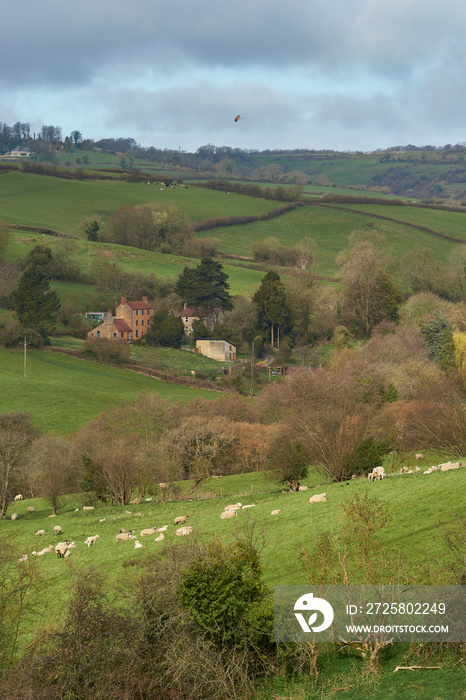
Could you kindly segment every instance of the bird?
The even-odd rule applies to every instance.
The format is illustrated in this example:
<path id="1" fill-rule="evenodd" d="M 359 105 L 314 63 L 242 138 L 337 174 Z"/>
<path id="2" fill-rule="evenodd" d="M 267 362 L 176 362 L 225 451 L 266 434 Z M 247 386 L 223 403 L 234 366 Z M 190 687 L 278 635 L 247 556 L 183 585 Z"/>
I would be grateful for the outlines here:
<path id="1" fill-rule="evenodd" d="M 239 115 L 237 115 L 234 119 L 235 123 L 236 122 L 241 119 L 242 119 L 244 118 Z"/>

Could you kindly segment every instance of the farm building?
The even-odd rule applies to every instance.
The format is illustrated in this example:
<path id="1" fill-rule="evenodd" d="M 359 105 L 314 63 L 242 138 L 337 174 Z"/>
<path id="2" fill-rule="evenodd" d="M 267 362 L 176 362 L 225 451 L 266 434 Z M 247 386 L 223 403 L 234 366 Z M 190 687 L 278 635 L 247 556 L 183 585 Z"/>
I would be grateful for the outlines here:
<path id="1" fill-rule="evenodd" d="M 236 347 L 224 340 L 205 339 L 205 340 L 196 340 L 196 347 L 197 353 L 202 354 L 212 359 L 220 361 L 232 361 L 236 359 Z"/>
<path id="2" fill-rule="evenodd" d="M 110 311 L 103 314 L 103 320 L 102 324 L 98 326 L 87 334 L 88 339 L 97 338 L 101 338 L 125 340 L 130 340 L 142 337 L 149 329 L 151 317 L 153 316 L 153 307 L 147 302 L 147 297 L 143 297 L 141 301 L 127 301 L 125 297 L 122 297 L 120 305 L 116 309 L 115 317 Z"/>
<path id="3" fill-rule="evenodd" d="M 208 331 L 211 332 L 216 325 L 223 323 L 224 315 L 222 308 L 211 308 L 207 314 L 201 309 L 192 309 L 187 307 L 186 303 L 183 310 L 178 314 L 182 319 L 184 326 L 184 331 L 187 336 L 191 336 L 193 332 L 193 322 L 200 319 L 205 325 Z"/>

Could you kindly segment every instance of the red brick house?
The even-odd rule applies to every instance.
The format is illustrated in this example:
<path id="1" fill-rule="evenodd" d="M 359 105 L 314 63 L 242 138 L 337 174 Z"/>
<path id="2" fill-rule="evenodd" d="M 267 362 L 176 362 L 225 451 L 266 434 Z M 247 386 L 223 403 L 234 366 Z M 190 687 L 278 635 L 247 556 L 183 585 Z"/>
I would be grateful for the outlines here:
<path id="1" fill-rule="evenodd" d="M 87 335 L 88 338 L 102 338 L 124 340 L 128 341 L 142 337 L 149 329 L 151 318 L 154 312 L 153 307 L 147 302 L 147 297 L 143 297 L 141 301 L 132 301 L 128 302 L 123 296 L 120 304 L 116 309 L 115 317 L 109 311 L 103 315 L 103 323 L 91 331 Z"/>

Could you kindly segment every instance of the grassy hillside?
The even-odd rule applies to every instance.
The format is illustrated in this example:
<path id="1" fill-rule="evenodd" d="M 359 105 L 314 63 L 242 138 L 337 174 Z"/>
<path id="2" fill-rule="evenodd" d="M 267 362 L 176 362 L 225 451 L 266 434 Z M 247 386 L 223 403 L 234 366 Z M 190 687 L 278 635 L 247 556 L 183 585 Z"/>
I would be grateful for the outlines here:
<path id="1" fill-rule="evenodd" d="M 2 389 L 0 397 L 0 413 L 15 411 L 30 411 L 38 427 L 45 431 L 60 434 L 66 434 L 78 430 L 87 422 L 108 408 L 124 400 L 134 400 L 141 392 L 150 391 L 174 401 L 181 400 L 186 401 L 196 397 L 214 399 L 219 395 L 214 391 L 195 389 L 165 382 L 132 372 L 47 351 L 29 350 L 27 354 L 27 378 L 24 380 L 23 355 L 20 351 L 14 352 L 0 348 L 0 373 L 2 377 Z"/>
<path id="2" fill-rule="evenodd" d="M 317 274 L 333 275 L 337 272 L 336 257 L 339 252 L 348 246 L 348 236 L 354 231 L 364 230 L 370 224 L 386 237 L 385 249 L 397 260 L 415 247 L 430 247 L 438 259 L 444 261 L 448 253 L 459 244 L 444 240 L 402 224 L 371 218 L 370 214 L 374 213 L 393 218 L 398 218 L 434 229 L 440 228 L 454 237 L 461 237 L 457 234 L 462 220 L 466 225 L 466 218 L 462 219 L 459 213 L 453 216 L 454 212 L 449 212 L 378 205 L 363 205 L 355 204 L 345 208 L 363 209 L 367 215 L 345 210 L 336 206 L 329 208 L 314 206 L 300 208 L 268 221 L 217 229 L 198 235 L 213 236 L 221 239 L 221 252 L 245 255 L 251 255 L 250 243 L 273 236 L 278 238 L 282 244 L 290 246 L 306 236 L 310 236 L 317 244 Z M 430 214 L 434 215 L 430 221 Z"/>
<path id="3" fill-rule="evenodd" d="M 98 214 L 105 222 L 118 207 L 124 204 L 138 204 L 152 202 L 166 202 L 181 207 L 193 221 L 214 217 L 244 215 L 260 216 L 277 207 L 276 202 L 210 190 L 191 186 L 187 188 L 160 188 L 157 184 L 131 183 L 120 181 L 76 181 L 25 173 L 16 171 L 1 174 L 0 220 L 15 224 L 41 226 L 76 235 L 83 235 L 78 228 L 79 222 L 87 215 Z"/>
<path id="4" fill-rule="evenodd" d="M 382 482 L 368 483 L 366 479 L 358 479 L 346 484 L 324 484 L 318 472 L 313 470 L 305 482 L 310 487 L 307 492 L 284 493 L 261 472 L 213 479 L 205 483 L 196 500 L 159 503 L 143 499 L 139 505 L 98 507 L 92 512 L 81 511 L 79 496 L 69 496 L 53 521 L 49 519 L 50 507 L 40 499 L 33 499 L 14 504 L 10 509 L 18 513 L 20 519 L 0 521 L 0 530 L 13 544 L 18 557 L 66 538 L 77 545 L 68 561 L 58 560 L 53 553 L 40 557 L 36 563 L 47 586 L 42 595 L 47 607 L 41 626 L 57 618 L 65 601 L 74 569 L 94 566 L 106 573 L 108 584 L 117 584 L 137 572 L 137 562 L 147 554 L 163 553 L 169 546 L 181 543 L 174 531 L 173 518 L 186 513 L 198 539 L 209 540 L 216 536 L 228 541 L 243 533 L 254 524 L 256 534 L 265 546 L 261 555 L 265 581 L 268 586 L 306 584 L 306 578 L 300 566 L 299 556 L 302 551 L 311 551 L 317 534 L 331 528 L 337 536 L 340 531 L 341 506 L 357 494 L 375 496 L 385 502 L 391 512 L 387 524 L 376 536 L 382 552 L 386 548 L 404 554 L 412 567 L 418 569 L 417 582 L 445 581 L 441 556 L 446 550 L 443 533 L 454 520 L 454 514 L 461 512 L 466 481 L 466 468 L 455 471 L 390 477 Z M 155 536 L 142 537 L 143 548 L 135 551 L 131 541 L 116 543 L 115 536 L 121 528 L 131 529 L 138 537 L 141 529 L 153 526 L 160 527 L 168 525 L 164 541 L 155 542 Z M 225 506 L 238 500 L 243 504 L 255 504 L 254 508 L 239 511 L 237 517 L 222 521 L 219 516 Z M 309 504 L 310 494 L 327 492 L 328 502 Z M 96 534 L 100 536 L 95 547 L 88 548 L 83 542 L 87 537 Z M 22 630 L 24 644 L 29 642 L 35 630 L 31 625 Z M 58 524 L 63 528 L 60 538 L 53 534 L 53 526 Z M 43 528 L 47 535 L 39 538 L 33 533 Z M 26 507 L 34 505 L 35 513 L 27 515 Z M 280 514 L 271 517 L 271 510 L 280 509 Z"/>

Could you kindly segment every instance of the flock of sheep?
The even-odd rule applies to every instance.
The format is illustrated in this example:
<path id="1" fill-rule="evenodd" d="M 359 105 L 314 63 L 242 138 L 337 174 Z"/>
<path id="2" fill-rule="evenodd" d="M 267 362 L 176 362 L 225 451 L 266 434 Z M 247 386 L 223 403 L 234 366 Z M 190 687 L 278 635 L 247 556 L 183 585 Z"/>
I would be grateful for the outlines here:
<path id="1" fill-rule="evenodd" d="M 31 556 L 42 556 L 55 550 L 57 558 L 68 558 L 71 554 L 71 549 L 76 548 L 76 543 L 65 540 L 56 545 L 52 544 L 39 551 L 32 551 Z M 225 506 L 220 515 L 220 519 L 228 519 L 236 516 L 238 511 L 253 508 L 256 504 L 243 505 L 238 503 Z M 179 526 L 174 533 L 178 536 L 186 536 L 193 533 L 194 527 L 185 525 L 188 515 L 174 517 L 173 526 Z M 168 525 L 158 528 L 154 526 L 140 530 L 140 537 L 146 537 L 158 533 L 154 541 L 159 542 L 164 540 Z M 142 543 L 136 537 L 131 530 L 121 529 L 115 537 L 117 543 L 123 541 L 134 540 L 134 548 L 138 549 L 143 547 Z M 460 468 L 462 463 L 449 461 L 424 470 L 422 474 L 429 474 L 435 471 L 447 471 Z M 384 480 L 387 476 L 383 467 L 376 467 L 368 475 L 368 481 Z M 328 501 L 326 493 L 312 495 L 309 500 L 310 504 Z M 89 535 L 83 543 L 89 547 L 96 545 L 100 535 Z M 400 475 L 423 471 L 421 468 L 410 469 L 406 466 L 402 466 L 399 473 Z M 53 527 L 54 535 L 58 536 L 63 533 L 60 524 Z M 42 529 L 35 532 L 36 536 L 46 536 L 46 531 Z M 83 506 L 81 511 L 88 511 L 95 510 L 93 506 Z M 23 562 L 28 560 L 28 554 L 24 554 L 18 561 Z M 18 501 L 24 500 L 22 494 L 18 494 L 13 500 Z M 270 515 L 277 515 L 282 512 L 280 508 L 272 511 Z M 421 452 L 415 455 L 417 460 L 425 458 Z M 29 514 L 34 513 L 34 507 L 30 506 L 26 509 Z M 14 512 L 10 518 L 14 520 L 18 519 L 18 515 Z M 299 491 L 308 490 L 306 486 L 300 486 Z M 102 518 L 99 522 L 104 523 L 107 518 Z M 134 503 L 139 503 L 142 499 L 136 499 Z M 136 513 L 135 516 L 142 516 L 142 513 Z M 131 515 L 130 510 L 125 513 Z M 353 480 L 357 477 L 353 475 Z M 153 500 L 148 498 L 147 501 Z"/>

